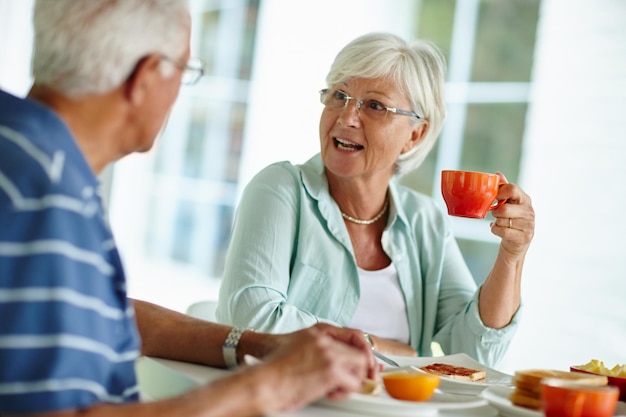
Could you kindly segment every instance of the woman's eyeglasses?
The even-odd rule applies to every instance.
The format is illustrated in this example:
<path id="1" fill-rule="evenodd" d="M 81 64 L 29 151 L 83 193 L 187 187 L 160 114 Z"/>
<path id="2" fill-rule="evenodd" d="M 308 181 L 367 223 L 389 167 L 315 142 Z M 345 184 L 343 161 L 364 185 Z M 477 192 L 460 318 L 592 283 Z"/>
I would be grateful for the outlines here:
<path id="1" fill-rule="evenodd" d="M 372 119 L 384 119 L 388 112 L 411 117 L 418 119 L 423 119 L 412 111 L 403 110 L 386 106 L 378 101 L 373 99 L 361 99 L 349 96 L 348 94 L 340 90 L 332 89 L 323 89 L 319 91 L 321 103 L 330 109 L 337 110 L 342 109 L 347 107 L 350 100 L 354 100 L 358 112 Z"/>

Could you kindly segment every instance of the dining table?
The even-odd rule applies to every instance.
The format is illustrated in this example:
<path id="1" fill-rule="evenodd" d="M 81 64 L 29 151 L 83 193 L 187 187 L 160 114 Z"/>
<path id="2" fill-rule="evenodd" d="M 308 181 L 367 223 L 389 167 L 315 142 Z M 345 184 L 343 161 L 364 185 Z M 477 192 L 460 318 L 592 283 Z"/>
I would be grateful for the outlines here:
<path id="1" fill-rule="evenodd" d="M 232 371 L 188 363 L 158 358 L 143 357 L 138 360 L 136 365 L 141 393 L 142 401 L 151 401 L 162 399 L 181 394 L 200 385 L 229 375 Z M 321 416 L 332 417 L 355 417 L 354 413 L 339 411 L 312 405 L 305 408 L 291 412 L 268 414 L 267 417 L 317 417 Z"/>
<path id="2" fill-rule="evenodd" d="M 394 400 L 389 397 L 369 400 L 372 407 L 366 402 L 355 408 L 353 403 L 337 401 L 321 400 L 295 411 L 266 414 L 266 417 L 357 417 L 375 416 L 388 417 L 394 416 L 419 417 L 425 416 L 446 417 L 528 417 L 543 416 L 540 412 L 500 405 L 487 400 L 488 396 L 482 395 L 480 390 L 471 390 L 461 395 L 440 393 L 439 395 L 447 395 L 465 398 L 458 406 L 440 409 L 404 408 L 394 407 Z M 234 371 L 190 363 L 159 358 L 143 356 L 135 363 L 142 401 L 153 401 L 179 395 L 199 386 L 227 376 Z M 510 376 L 488 369 L 488 377 L 499 381 Z M 615 416 L 626 417 L 626 403 L 620 402 Z M 471 360 L 463 355 L 450 356 L 452 362 L 463 363 Z M 467 401 L 468 407 L 462 407 L 463 401 Z M 494 388 L 507 389 L 503 386 Z M 445 390 L 446 386 L 439 385 Z M 365 398 L 362 394 L 359 398 Z"/>

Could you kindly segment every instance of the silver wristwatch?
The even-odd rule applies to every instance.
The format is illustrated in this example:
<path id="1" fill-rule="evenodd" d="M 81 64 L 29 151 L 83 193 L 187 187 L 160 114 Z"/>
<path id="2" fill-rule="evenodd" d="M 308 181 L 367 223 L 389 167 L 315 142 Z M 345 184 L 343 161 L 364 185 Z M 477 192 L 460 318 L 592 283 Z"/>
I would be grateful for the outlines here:
<path id="1" fill-rule="evenodd" d="M 223 357 L 225 365 L 229 368 L 235 368 L 238 364 L 237 357 L 237 353 L 236 353 L 239 342 L 242 335 L 245 331 L 255 331 L 252 329 L 241 327 L 233 327 L 229 333 L 223 345 Z"/>

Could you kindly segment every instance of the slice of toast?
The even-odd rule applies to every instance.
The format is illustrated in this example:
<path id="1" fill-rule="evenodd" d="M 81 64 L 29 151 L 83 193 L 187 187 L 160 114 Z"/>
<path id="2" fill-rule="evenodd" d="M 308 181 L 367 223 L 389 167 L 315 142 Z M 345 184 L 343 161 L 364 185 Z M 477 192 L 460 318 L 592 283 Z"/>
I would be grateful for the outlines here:
<path id="1" fill-rule="evenodd" d="M 454 379 L 469 381 L 480 381 L 486 378 L 486 370 L 481 370 L 441 363 L 434 363 L 421 367 L 421 369 L 427 372 L 442 376 L 450 377 Z"/>
<path id="2" fill-rule="evenodd" d="M 607 384 L 608 379 L 602 376 L 548 369 L 528 369 L 516 371 L 513 379 L 515 388 L 509 397 L 510 401 L 515 405 L 535 410 L 541 410 L 541 385 L 543 380 L 548 379 L 555 379 L 562 380 L 577 384 L 585 385 L 602 386 Z"/>
<path id="3" fill-rule="evenodd" d="M 378 395 L 382 390 L 382 382 L 371 379 L 365 379 L 362 384 L 362 386 L 360 392 L 361 394 Z"/>
<path id="4" fill-rule="evenodd" d="M 607 385 L 608 379 L 606 376 L 580 373 L 566 371 L 547 369 L 525 369 L 527 370 L 516 370 L 514 378 L 515 385 L 525 387 L 528 389 L 534 389 L 539 392 L 540 385 L 543 379 L 551 378 L 552 379 L 560 379 L 580 384 L 600 386 Z"/>

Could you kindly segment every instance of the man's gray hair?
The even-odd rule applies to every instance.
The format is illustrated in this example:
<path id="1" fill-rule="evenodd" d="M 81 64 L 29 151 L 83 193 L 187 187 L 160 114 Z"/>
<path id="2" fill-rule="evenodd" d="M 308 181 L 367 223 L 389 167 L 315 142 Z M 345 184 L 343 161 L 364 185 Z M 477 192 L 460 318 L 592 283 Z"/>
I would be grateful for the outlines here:
<path id="1" fill-rule="evenodd" d="M 47 85 L 64 94 L 75 97 L 84 95 L 105 93 L 119 86 L 130 76 L 141 59 L 151 53 L 161 53 L 175 59 L 183 54 L 189 29 L 188 0 L 36 0 L 33 19 L 35 36 L 32 64 L 32 74 L 37 84 Z M 161 65 L 161 71 L 173 73 L 172 66 Z"/>

